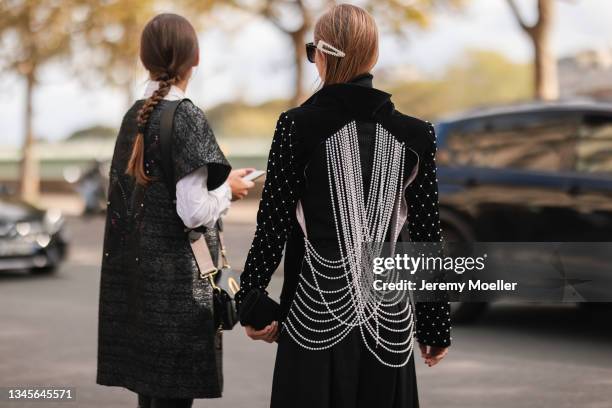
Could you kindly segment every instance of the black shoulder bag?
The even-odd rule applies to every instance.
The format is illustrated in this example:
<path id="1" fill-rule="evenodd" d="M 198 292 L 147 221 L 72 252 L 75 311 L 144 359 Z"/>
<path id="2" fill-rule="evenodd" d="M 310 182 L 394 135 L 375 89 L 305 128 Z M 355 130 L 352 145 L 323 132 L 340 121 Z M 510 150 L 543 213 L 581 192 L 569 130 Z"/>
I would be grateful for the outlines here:
<path id="1" fill-rule="evenodd" d="M 223 264 L 220 270 L 213 262 L 211 253 L 202 231 L 206 227 L 201 227 L 194 230 L 185 229 L 199 270 L 199 279 L 208 279 L 213 289 L 213 310 L 215 325 L 218 329 L 230 330 L 234 327 L 238 320 L 235 302 L 232 297 L 240 288 L 240 274 L 232 270 L 228 263 L 223 238 L 221 223 L 218 222 L 220 253 Z M 173 126 L 175 113 L 180 103 L 187 99 L 168 102 L 161 115 L 160 128 L 160 146 L 162 165 L 167 187 L 173 201 L 175 201 L 176 193 L 176 186 L 174 182 L 172 158 Z"/>

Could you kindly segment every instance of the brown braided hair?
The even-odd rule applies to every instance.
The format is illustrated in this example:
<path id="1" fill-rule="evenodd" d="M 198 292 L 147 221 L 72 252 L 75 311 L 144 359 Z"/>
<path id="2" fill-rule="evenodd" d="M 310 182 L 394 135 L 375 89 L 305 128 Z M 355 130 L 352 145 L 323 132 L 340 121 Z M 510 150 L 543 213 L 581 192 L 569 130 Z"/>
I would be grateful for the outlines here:
<path id="1" fill-rule="evenodd" d="M 164 13 L 156 16 L 146 25 L 142 33 L 140 47 L 140 58 L 143 64 L 148 71 L 152 80 L 159 82 L 159 87 L 142 105 L 137 114 L 137 124 L 138 132 L 135 138 L 130 158 L 125 173 L 135 178 L 137 184 L 146 185 L 153 179 L 145 173 L 144 164 L 145 149 L 144 142 L 144 133 L 151 114 L 160 101 L 169 93 L 171 86 L 176 84 L 182 80 L 193 66 L 197 65 L 199 54 L 199 49 L 197 35 L 195 29 L 184 17 L 169 13 Z"/>

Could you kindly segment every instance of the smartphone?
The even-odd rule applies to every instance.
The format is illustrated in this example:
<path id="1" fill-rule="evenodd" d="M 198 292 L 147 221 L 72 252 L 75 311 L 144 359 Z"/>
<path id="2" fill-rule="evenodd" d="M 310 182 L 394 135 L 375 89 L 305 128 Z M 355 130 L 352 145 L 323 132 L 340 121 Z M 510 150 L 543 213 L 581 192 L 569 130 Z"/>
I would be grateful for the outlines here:
<path id="1" fill-rule="evenodd" d="M 266 174 L 266 172 L 262 170 L 254 170 L 254 171 L 250 173 L 242 178 L 245 181 L 254 181 L 258 179 Z"/>

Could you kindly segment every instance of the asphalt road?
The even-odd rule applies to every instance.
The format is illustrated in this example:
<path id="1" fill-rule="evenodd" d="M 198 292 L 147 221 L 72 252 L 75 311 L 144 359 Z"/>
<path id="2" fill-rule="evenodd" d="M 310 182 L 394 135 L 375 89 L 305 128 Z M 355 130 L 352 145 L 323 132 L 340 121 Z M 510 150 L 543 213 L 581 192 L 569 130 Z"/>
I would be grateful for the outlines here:
<path id="1" fill-rule="evenodd" d="M 496 306 L 476 325 L 454 327 L 452 350 L 446 360 L 436 367 L 427 369 L 422 363 L 417 365 L 421 407 L 474 408 L 546 407 L 563 408 L 612 408 L 612 320 L 609 312 L 592 313 L 570 306 Z M 96 337 L 100 247 L 102 232 L 102 218 L 85 219 L 69 219 L 72 236 L 72 249 L 68 262 L 53 276 L 35 276 L 24 273 L 0 273 L 0 386 L 25 388 L 39 386 L 71 387 L 75 389 L 76 401 L 63 403 L 21 402 L 0 401 L 0 407 L 137 407 L 134 395 L 126 390 L 95 385 Z M 225 391 L 223 399 L 195 402 L 194 407 L 268 407 L 275 346 L 248 340 L 238 326 L 234 331 L 225 333 Z M 243 262 L 254 228 L 251 222 L 253 210 L 245 207 L 226 224 L 231 260 L 237 265 Z M 279 293 L 283 275 L 279 274 L 272 281 L 272 293 Z"/>

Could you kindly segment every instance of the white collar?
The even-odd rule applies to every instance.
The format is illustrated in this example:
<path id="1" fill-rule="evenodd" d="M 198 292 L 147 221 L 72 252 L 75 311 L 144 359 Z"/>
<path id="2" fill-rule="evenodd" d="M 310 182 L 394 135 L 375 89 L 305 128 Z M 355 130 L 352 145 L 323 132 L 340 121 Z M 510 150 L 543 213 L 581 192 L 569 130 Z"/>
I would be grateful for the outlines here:
<path id="1" fill-rule="evenodd" d="M 184 91 L 176 86 L 172 85 L 167 95 L 162 99 L 171 101 L 184 99 L 186 97 Z M 159 82 L 150 80 L 147 84 L 143 97 L 143 99 L 149 98 L 159 87 Z"/>

